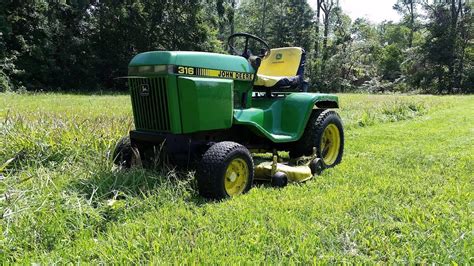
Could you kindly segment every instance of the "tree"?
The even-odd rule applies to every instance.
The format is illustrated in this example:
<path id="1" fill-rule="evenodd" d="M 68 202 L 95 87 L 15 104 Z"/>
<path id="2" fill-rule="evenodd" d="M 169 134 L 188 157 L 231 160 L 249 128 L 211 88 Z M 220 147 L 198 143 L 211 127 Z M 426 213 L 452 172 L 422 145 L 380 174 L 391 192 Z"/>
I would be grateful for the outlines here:
<path id="1" fill-rule="evenodd" d="M 460 26 L 460 45 L 459 68 L 459 74 L 456 78 L 455 83 L 456 87 L 461 87 L 465 88 L 468 93 L 474 93 L 474 45 L 472 45 L 472 41 L 474 38 L 473 34 L 474 34 L 472 25 L 474 24 L 474 17 L 472 11 L 472 6 L 467 4 L 461 9 L 460 16 L 460 20 L 459 24 Z"/>
<path id="2" fill-rule="evenodd" d="M 321 8 L 324 14 L 323 21 L 324 27 L 323 48 L 323 62 L 327 60 L 328 55 L 327 50 L 328 43 L 328 39 L 330 27 L 331 11 L 332 13 L 333 9 L 339 5 L 339 1 L 337 0 L 323 0 L 322 5 L 321 3 Z"/>
<path id="3" fill-rule="evenodd" d="M 216 0 L 216 8 L 218 17 L 219 25 L 219 39 L 225 43 L 227 36 L 231 35 L 235 33 L 235 21 L 234 19 L 237 6 L 237 0 Z M 210 1 L 211 3 L 214 1 Z"/>
<path id="4" fill-rule="evenodd" d="M 397 2 L 394 6 L 395 11 L 396 10 L 405 16 L 404 20 L 409 21 L 405 24 L 407 24 L 409 29 L 410 29 L 410 34 L 408 40 L 410 49 L 412 46 L 413 48 L 413 42 L 414 36 L 416 29 L 416 25 L 415 21 L 417 16 L 416 9 L 417 1 L 415 0 L 397 0 Z"/>
<path id="5" fill-rule="evenodd" d="M 320 42 L 320 26 L 321 18 L 320 20 L 321 15 L 321 11 L 323 0 L 316 0 L 316 11 L 315 30 L 315 46 L 314 48 L 315 52 L 314 54 L 315 58 L 319 58 Z"/>
<path id="6" fill-rule="evenodd" d="M 271 0 L 249 0 L 241 3 L 237 11 L 237 19 L 236 19 L 238 31 L 247 32 L 254 34 L 263 38 L 269 43 L 271 47 L 300 46 L 308 51 L 312 50 L 312 42 L 313 20 L 314 14 L 312 9 L 306 1 L 296 0 L 287 0 L 283 1 Z"/>
<path id="7" fill-rule="evenodd" d="M 0 4 L 0 92 L 8 91 L 11 90 L 11 82 L 9 77 L 6 72 L 13 72 L 14 67 L 15 66 L 8 62 L 9 60 L 8 56 L 12 56 L 7 53 L 5 37 L 9 35 L 11 30 L 11 24 L 9 24 L 7 20 L 6 7 L 6 1 L 1 1 Z"/>
<path id="8" fill-rule="evenodd" d="M 393 21 L 385 22 L 380 23 L 377 28 L 381 46 L 382 45 L 391 45 L 393 44 L 397 46 L 402 50 L 410 48 L 410 42 L 409 44 L 410 38 L 411 30 L 406 26 L 402 22 L 401 24 L 392 22 Z M 420 36 L 418 39 L 422 37 Z M 413 38 L 416 39 L 418 38 Z"/>
<path id="9" fill-rule="evenodd" d="M 32 88 L 40 88 L 45 84 L 50 83 L 49 67 L 50 63 L 50 59 L 54 50 L 54 46 L 51 41 L 51 37 L 54 24 L 47 15 L 50 7 L 46 1 L 35 0 L 30 2 L 24 1 L 19 1 L 7 0 L 3 3 L 6 20 L 4 23 L 9 27 L 4 37 L 5 43 L 5 48 L 8 54 L 3 57 L 5 61 L 12 57 L 14 61 L 15 70 L 10 72 L 6 69 L 8 75 L 14 82 L 16 87 L 20 87 L 24 86 Z"/>
<path id="10" fill-rule="evenodd" d="M 428 83 L 426 85 L 434 85 L 438 88 L 438 93 L 447 92 L 453 92 L 453 88 L 461 88 L 464 69 L 464 57 L 467 45 L 462 44 L 468 42 L 470 36 L 465 34 L 472 25 L 472 20 L 465 16 L 465 10 L 470 10 L 470 8 L 464 0 L 447 0 L 438 2 L 432 5 L 425 3 L 424 7 L 427 11 L 429 15 L 429 21 L 426 26 L 428 33 L 425 43 L 423 45 L 423 50 L 429 70 L 426 70 Z"/>

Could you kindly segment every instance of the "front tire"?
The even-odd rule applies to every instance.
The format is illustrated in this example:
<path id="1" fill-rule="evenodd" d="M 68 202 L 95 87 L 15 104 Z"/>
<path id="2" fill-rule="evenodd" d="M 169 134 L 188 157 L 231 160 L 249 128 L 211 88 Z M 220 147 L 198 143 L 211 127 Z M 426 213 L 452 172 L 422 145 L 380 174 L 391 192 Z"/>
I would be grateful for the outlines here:
<path id="1" fill-rule="evenodd" d="M 117 143 L 114 150 L 113 155 L 113 161 L 115 165 L 121 168 L 129 169 L 134 166 L 139 165 L 140 157 L 138 150 L 132 146 L 131 141 L 129 136 L 123 136 Z"/>
<path id="2" fill-rule="evenodd" d="M 313 147 L 316 147 L 317 157 L 322 159 L 322 161 L 324 168 L 330 168 L 335 166 L 342 161 L 344 146 L 344 134 L 342 122 L 339 116 L 335 111 L 329 110 L 319 110 L 317 109 L 312 112 L 304 133 L 300 140 L 295 143 L 290 150 L 290 157 L 295 158 L 303 156 L 310 156 L 313 152 Z"/>
<path id="3" fill-rule="evenodd" d="M 218 200 L 235 196 L 248 192 L 252 186 L 254 174 L 254 166 L 252 157 L 248 149 L 238 143 L 225 141 L 217 143 L 210 147 L 204 154 L 196 172 L 196 176 L 200 195 L 207 198 Z"/>

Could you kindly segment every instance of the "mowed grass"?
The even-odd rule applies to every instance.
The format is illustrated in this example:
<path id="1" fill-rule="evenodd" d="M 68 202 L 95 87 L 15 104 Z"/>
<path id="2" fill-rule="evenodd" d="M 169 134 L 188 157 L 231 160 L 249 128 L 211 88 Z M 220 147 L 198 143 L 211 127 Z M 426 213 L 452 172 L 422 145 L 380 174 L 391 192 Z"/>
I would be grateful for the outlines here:
<path id="1" fill-rule="evenodd" d="M 109 155 L 116 141 L 133 127 L 129 97 L 122 95 L 90 96 L 55 94 L 21 95 L 0 93 L 0 202 L 0 261 L 4 263 L 57 263 L 78 262 L 133 263 L 149 261 L 156 263 L 243 264 L 266 263 L 278 264 L 297 263 L 445 263 L 474 264 L 473 212 L 474 170 L 474 96 L 437 97 L 433 96 L 341 95 L 341 114 L 347 130 L 345 155 L 341 165 L 304 184 L 292 184 L 282 190 L 263 185 L 253 188 L 248 194 L 221 202 L 208 202 L 198 196 L 192 173 L 177 173 L 170 168 L 159 171 L 134 170 L 126 172 L 113 171 Z"/>

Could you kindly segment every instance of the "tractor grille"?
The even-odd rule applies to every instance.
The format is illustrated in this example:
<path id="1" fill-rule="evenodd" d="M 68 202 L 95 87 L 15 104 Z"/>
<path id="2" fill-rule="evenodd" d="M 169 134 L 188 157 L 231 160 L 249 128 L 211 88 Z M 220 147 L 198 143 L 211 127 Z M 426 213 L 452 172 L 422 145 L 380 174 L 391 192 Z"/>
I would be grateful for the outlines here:
<path id="1" fill-rule="evenodd" d="M 153 78 L 133 78 L 129 79 L 129 86 L 131 90 L 131 96 L 136 128 L 140 129 L 160 131 L 170 131 L 170 121 L 169 117 L 168 104 L 166 80 L 164 77 L 155 77 Z"/>

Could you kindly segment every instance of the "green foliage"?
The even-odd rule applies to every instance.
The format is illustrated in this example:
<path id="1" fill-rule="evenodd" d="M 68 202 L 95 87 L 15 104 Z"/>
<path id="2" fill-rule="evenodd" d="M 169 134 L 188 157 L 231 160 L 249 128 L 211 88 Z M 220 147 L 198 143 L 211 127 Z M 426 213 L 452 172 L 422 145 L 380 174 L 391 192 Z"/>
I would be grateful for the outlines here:
<path id="1" fill-rule="evenodd" d="M 471 30 L 473 23 L 471 11 L 471 7 L 463 1 L 448 1 L 430 5 L 426 4 L 425 8 L 428 13 L 429 20 L 426 26 L 426 37 L 418 49 L 423 54 L 418 58 L 422 60 L 416 69 L 422 73 L 421 77 L 415 78 L 416 83 L 413 85 L 419 85 L 427 91 L 441 93 L 452 93 L 456 90 L 459 92 L 472 90 L 469 86 L 465 86 L 464 79 L 471 74 L 469 69 L 473 62 L 466 52 L 473 36 Z"/>
<path id="2" fill-rule="evenodd" d="M 394 23 L 390 21 L 388 22 L 382 22 L 378 27 L 379 34 L 380 36 L 380 40 L 382 45 L 386 44 L 387 45 L 396 45 L 402 49 L 406 49 L 409 45 L 408 41 L 408 37 L 410 33 L 410 29 L 406 26 Z"/>
<path id="3" fill-rule="evenodd" d="M 404 121 L 402 120 L 412 119 L 415 117 L 424 115 L 427 111 L 424 103 L 420 102 L 408 102 L 397 100 L 392 101 L 394 102 L 385 103 L 381 106 L 377 108 L 370 108 L 365 109 L 357 122 L 357 126 L 364 127 L 374 125 L 378 123 Z"/>
<path id="4" fill-rule="evenodd" d="M 10 81 L 8 77 L 4 72 L 0 70 L 0 92 L 12 91 L 11 90 L 11 86 Z"/>
<path id="5" fill-rule="evenodd" d="M 473 61 L 468 52 L 472 42 L 472 27 L 473 23 L 471 9 L 466 3 L 452 0 L 432 5 L 422 1 L 398 1 L 394 7 L 398 11 L 404 16 L 401 23 L 383 22 L 379 25 L 374 25 L 363 19 L 357 19 L 353 22 L 344 23 L 344 16 L 337 7 L 330 12 L 329 27 L 330 31 L 328 45 L 323 54 L 317 58 L 311 58 L 313 67 L 310 76 L 314 88 L 323 91 L 338 91 L 365 90 L 371 92 L 381 92 L 394 91 L 403 92 L 414 91 L 432 93 L 472 92 L 472 67 Z M 419 9 L 423 7 L 428 15 L 428 19 L 423 21 L 419 20 Z"/>
<path id="6" fill-rule="evenodd" d="M 217 41 L 217 31 L 208 25 L 208 18 L 204 10 L 204 1 L 178 1 L 166 2 L 145 0 L 141 1 L 66 1 L 36 0 L 32 2 L 7 0 L 5 4 L 6 19 L 0 13 L 0 28 L 5 37 L 6 49 L 9 53 L 6 58 L 15 56 L 14 64 L 17 71 L 7 71 L 6 74 L 17 84 L 22 84 L 29 89 L 59 89 L 63 88 L 92 89 L 99 87 L 115 87 L 114 78 L 126 75 L 127 65 L 131 57 L 140 52 L 159 49 L 170 50 L 189 50 L 222 51 L 220 42 Z"/>
<path id="7" fill-rule="evenodd" d="M 309 52 L 312 48 L 313 20 L 314 12 L 306 1 L 290 0 L 286 1 L 268 0 L 262 1 L 252 0 L 243 1 L 237 10 L 237 31 L 242 31 L 257 35 L 267 40 L 271 47 L 280 47 L 295 46 L 302 47 Z"/>
<path id="8" fill-rule="evenodd" d="M 469 125 L 474 124 L 473 96 L 452 96 L 340 95 L 342 108 L 340 112 L 346 128 L 346 149 L 342 164 L 303 184 L 292 184 L 282 190 L 259 184 L 249 194 L 221 202 L 207 202 L 198 196 L 192 173 L 180 173 L 167 169 L 155 171 L 135 170 L 122 172 L 112 169 L 110 154 L 116 141 L 133 127 L 129 97 L 125 95 L 0 94 L 0 216 L 0 227 L 2 231 L 0 260 L 6 264 L 70 264 L 78 262 L 116 264 L 126 263 L 251 264 L 318 264 L 375 264 L 469 264 L 472 252 L 472 207 L 474 139 Z"/>
<path id="9" fill-rule="evenodd" d="M 393 81 L 399 77 L 401 73 L 401 64 L 403 61 L 403 54 L 401 49 L 396 45 L 392 44 L 393 45 L 388 45 L 383 48 L 382 53 L 380 60 L 380 67 L 382 76 L 384 80 Z"/>
<path id="10" fill-rule="evenodd" d="M 271 47 L 300 46 L 307 51 L 306 76 L 313 91 L 385 91 L 441 93 L 472 92 L 474 76 L 474 63 L 472 48 L 473 33 L 472 29 L 473 19 L 471 8 L 466 1 L 449 0 L 434 4 L 424 1 L 394 1 L 394 7 L 404 18 L 398 23 L 387 21 L 375 25 L 362 18 L 351 21 L 335 0 L 317 0 L 321 4 L 319 10 L 314 10 L 307 1 L 293 0 L 238 0 L 159 1 L 147 0 L 63 1 L 45 0 L 23 1 L 5 0 L 0 2 L 0 81 L 3 88 L 37 90 L 65 90 L 126 89 L 123 81 L 115 78 L 127 75 L 127 62 L 137 53 L 152 50 L 184 50 L 207 51 L 223 53 L 227 51 L 227 36 L 236 32 L 248 32 L 266 39 Z M 423 19 L 419 11 L 423 9 L 426 15 Z M 386 89 L 377 89 L 378 84 L 382 84 Z"/>

